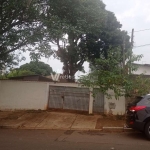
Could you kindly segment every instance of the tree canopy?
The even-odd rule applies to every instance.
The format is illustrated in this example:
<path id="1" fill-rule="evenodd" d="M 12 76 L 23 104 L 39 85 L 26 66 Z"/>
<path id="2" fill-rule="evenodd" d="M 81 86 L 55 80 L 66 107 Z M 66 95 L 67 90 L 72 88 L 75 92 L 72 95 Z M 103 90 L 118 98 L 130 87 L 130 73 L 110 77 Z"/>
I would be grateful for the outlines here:
<path id="1" fill-rule="evenodd" d="M 12 77 L 24 76 L 31 75 L 35 75 L 35 73 L 31 71 L 27 70 L 11 70 L 13 71 L 9 72 L 7 76 L 1 76 L 2 80 L 4 77 L 6 79 Z"/>
<path id="2" fill-rule="evenodd" d="M 88 61 L 93 62 L 95 58 L 99 58 L 101 54 L 102 55 L 107 56 L 107 51 L 109 48 L 109 46 L 122 46 L 124 36 L 126 40 L 126 50 L 130 45 L 129 38 L 125 32 L 121 31 L 121 24 L 117 20 L 114 14 L 110 12 L 105 9 L 105 5 L 102 1 L 98 0 L 57 0 L 26 0 L 22 2 L 21 0 L 2 0 L 0 4 L 0 69 L 6 66 L 10 66 L 17 63 L 20 58 L 21 57 L 17 56 L 20 52 L 28 50 L 30 51 L 30 55 L 34 60 L 38 60 L 41 56 L 48 57 L 54 53 L 51 49 L 51 43 L 55 43 L 58 48 L 56 51 L 55 56 L 63 62 L 63 67 L 64 75 L 74 76 L 77 71 L 83 71 L 83 63 L 88 60 Z M 17 49 L 17 53 L 15 52 Z"/>
<path id="3" fill-rule="evenodd" d="M 46 20 L 45 25 L 49 32 L 49 36 L 53 37 L 52 40 L 58 47 L 56 51 L 56 56 L 63 64 L 63 71 L 64 75 L 74 76 L 77 71 L 83 71 L 83 63 L 86 61 L 90 61 L 90 63 L 94 63 L 95 58 L 99 58 L 102 56 L 107 58 L 107 54 L 110 47 L 120 46 L 122 49 L 123 41 L 125 38 L 126 52 L 130 46 L 129 37 L 125 31 L 121 31 L 121 24 L 117 20 L 115 16 L 112 12 L 106 10 L 105 5 L 102 1 L 98 0 L 89 0 L 83 1 L 79 0 L 73 1 L 75 0 L 63 0 L 60 2 L 59 0 L 55 0 L 55 4 L 52 0 L 47 4 L 50 6 L 45 16 Z M 57 16 L 52 23 L 51 19 L 49 19 L 49 16 L 53 16 Z M 51 28 L 53 28 L 54 34 L 52 34 Z M 56 32 L 54 32 L 57 31 L 57 35 Z"/>
<path id="4" fill-rule="evenodd" d="M 53 67 L 51 67 L 47 64 L 43 63 L 45 62 L 36 61 L 32 61 L 29 63 L 25 63 L 27 64 L 22 65 L 18 68 L 12 69 L 12 70 L 8 72 L 3 75 L 0 75 L 0 78 L 3 79 L 11 77 L 21 76 L 32 75 L 37 75 L 48 76 L 52 74 L 50 73 L 55 73 L 52 68 Z"/>
<path id="5" fill-rule="evenodd" d="M 40 62 L 36 61 L 32 61 L 29 63 L 25 63 L 27 64 L 22 65 L 17 69 L 14 70 L 19 71 L 27 71 L 31 72 L 31 74 L 41 75 L 46 76 L 51 75 L 52 72 L 53 74 L 53 69 L 47 64 L 43 63 L 45 62 L 42 62 L 38 61 Z"/>
<path id="6" fill-rule="evenodd" d="M 27 50 L 30 50 L 31 54 L 37 53 L 36 48 L 37 47 L 42 48 L 42 52 L 47 53 L 45 54 L 51 53 L 50 49 L 51 48 L 47 45 L 44 45 L 43 39 L 44 35 L 44 30 L 43 25 L 40 18 L 41 14 L 44 13 L 41 7 L 42 5 L 42 1 L 34 0 L 23 0 L 25 1 L 19 0 L 1 0 L 0 5 L 0 70 L 8 66 L 10 66 L 17 63 L 19 59 L 19 52 L 23 52 Z M 47 49 L 43 49 L 46 47 L 44 46 L 47 46 Z M 34 49 L 32 48 L 30 47 L 34 47 Z M 17 53 L 15 52 L 17 49 Z M 38 51 L 39 53 L 39 48 Z"/>

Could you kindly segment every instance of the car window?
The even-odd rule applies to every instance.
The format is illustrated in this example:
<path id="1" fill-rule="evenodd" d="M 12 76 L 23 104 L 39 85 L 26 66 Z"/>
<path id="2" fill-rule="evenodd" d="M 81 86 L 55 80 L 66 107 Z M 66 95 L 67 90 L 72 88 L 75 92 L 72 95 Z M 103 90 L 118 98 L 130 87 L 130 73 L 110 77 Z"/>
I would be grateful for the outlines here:
<path id="1" fill-rule="evenodd" d="M 140 101 L 136 104 L 138 105 L 143 105 L 150 106 L 150 96 L 146 97 L 148 96 L 145 97 Z"/>

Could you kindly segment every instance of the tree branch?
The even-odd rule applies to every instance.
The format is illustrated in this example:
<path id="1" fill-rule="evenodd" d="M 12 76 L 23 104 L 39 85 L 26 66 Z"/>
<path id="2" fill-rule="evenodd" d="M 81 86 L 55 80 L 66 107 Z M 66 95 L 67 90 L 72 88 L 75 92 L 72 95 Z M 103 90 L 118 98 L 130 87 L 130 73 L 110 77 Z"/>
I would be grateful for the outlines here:
<path id="1" fill-rule="evenodd" d="M 59 49 L 61 48 L 59 44 L 59 39 L 58 37 L 56 42 Z"/>
<path id="2" fill-rule="evenodd" d="M 79 37 L 78 36 L 74 42 L 77 46 L 77 42 L 79 41 L 81 34 Z"/>
<path id="3" fill-rule="evenodd" d="M 23 42 L 19 44 L 15 47 L 10 50 L 3 53 L 3 54 L 7 54 L 12 52 L 23 46 L 25 46 L 27 44 L 27 40 L 26 42 Z"/>
<path id="4" fill-rule="evenodd" d="M 83 64 L 85 60 L 83 58 L 77 65 L 78 67 L 83 65 Z"/>
<path id="5" fill-rule="evenodd" d="M 15 22 L 11 24 L 6 28 L 3 30 L 1 30 L 0 34 L 2 34 L 8 31 L 13 27 L 21 23 L 23 21 L 18 20 L 20 21 Z"/>

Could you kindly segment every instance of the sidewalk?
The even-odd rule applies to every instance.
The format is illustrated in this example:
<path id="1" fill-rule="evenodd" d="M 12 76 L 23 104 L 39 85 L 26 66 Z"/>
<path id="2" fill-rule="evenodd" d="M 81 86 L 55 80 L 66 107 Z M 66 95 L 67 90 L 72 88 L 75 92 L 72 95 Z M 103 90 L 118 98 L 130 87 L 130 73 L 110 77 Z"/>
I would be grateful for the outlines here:
<path id="1" fill-rule="evenodd" d="M 90 115 L 64 112 L 46 111 L 0 111 L 0 128 L 5 128 L 24 129 L 52 129 L 71 130 L 104 130 L 109 129 L 107 130 L 119 129 L 124 132 L 124 120 L 116 120 L 104 117 L 100 115 Z"/>

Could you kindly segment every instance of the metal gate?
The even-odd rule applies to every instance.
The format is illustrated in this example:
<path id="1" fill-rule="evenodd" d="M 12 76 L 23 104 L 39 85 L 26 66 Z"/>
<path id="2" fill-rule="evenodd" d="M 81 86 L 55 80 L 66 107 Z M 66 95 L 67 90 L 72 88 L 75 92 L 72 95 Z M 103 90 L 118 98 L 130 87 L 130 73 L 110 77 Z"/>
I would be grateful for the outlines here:
<path id="1" fill-rule="evenodd" d="M 68 109 L 73 110 L 88 111 L 89 105 L 89 100 L 90 96 L 89 94 L 89 90 L 88 88 L 84 88 L 68 87 L 52 86 L 50 86 L 49 91 L 49 108 L 53 108 Z"/>
<path id="2" fill-rule="evenodd" d="M 104 111 L 104 94 L 100 92 L 96 89 L 95 88 L 93 92 L 97 94 L 95 96 L 94 99 L 93 110 L 96 114 L 96 112 L 99 113 L 103 113 Z"/>

